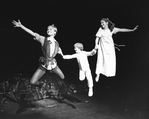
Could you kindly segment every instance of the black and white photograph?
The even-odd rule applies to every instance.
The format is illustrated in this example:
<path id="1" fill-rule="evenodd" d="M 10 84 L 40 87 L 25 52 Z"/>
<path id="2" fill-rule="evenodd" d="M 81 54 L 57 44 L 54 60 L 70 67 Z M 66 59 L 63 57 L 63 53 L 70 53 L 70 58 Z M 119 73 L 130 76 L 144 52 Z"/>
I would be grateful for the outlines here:
<path id="1" fill-rule="evenodd" d="M 62 0 L 0 0 L 0 32 L 1 36 L 0 51 L 0 119 L 149 119 L 149 40 L 148 36 L 149 32 L 149 5 L 148 0 Z"/>

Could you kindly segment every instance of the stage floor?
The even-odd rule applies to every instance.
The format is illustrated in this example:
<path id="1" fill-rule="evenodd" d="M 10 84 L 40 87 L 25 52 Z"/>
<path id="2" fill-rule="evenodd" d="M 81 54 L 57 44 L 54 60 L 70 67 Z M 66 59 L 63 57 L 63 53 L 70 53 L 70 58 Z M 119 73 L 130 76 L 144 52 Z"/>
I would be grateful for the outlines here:
<path id="1" fill-rule="evenodd" d="M 57 101 L 49 99 L 40 100 L 40 101 L 33 103 L 37 106 L 35 107 L 29 107 L 25 110 L 17 114 L 18 113 L 16 113 L 19 107 L 17 103 L 1 104 L 0 105 L 0 119 L 148 119 L 148 109 L 139 109 L 129 105 L 130 106 L 123 105 L 116 101 L 115 102 L 111 100 L 112 101 L 106 101 L 103 95 L 101 97 L 97 97 L 96 94 L 92 97 L 91 98 L 86 95 L 88 94 L 74 94 L 74 96 L 78 98 L 83 102 L 79 102 L 71 103 L 72 104 L 77 108 L 75 109 L 68 105 L 63 103 L 58 103 Z"/>

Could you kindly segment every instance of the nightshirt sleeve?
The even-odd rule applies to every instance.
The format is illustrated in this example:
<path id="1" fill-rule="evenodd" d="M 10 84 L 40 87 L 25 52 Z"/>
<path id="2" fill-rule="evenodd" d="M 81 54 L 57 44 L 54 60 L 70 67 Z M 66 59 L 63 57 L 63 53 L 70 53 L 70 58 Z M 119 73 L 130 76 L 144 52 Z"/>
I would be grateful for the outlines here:
<path id="1" fill-rule="evenodd" d="M 73 54 L 71 55 L 63 55 L 63 58 L 66 59 L 70 59 L 77 58 L 77 54 Z"/>
<path id="2" fill-rule="evenodd" d="M 100 27 L 96 34 L 96 37 L 101 37 L 101 33 L 102 29 Z"/>
<path id="3" fill-rule="evenodd" d="M 87 51 L 85 52 L 87 56 L 92 56 L 96 54 L 96 50 L 94 49 L 91 51 Z"/>

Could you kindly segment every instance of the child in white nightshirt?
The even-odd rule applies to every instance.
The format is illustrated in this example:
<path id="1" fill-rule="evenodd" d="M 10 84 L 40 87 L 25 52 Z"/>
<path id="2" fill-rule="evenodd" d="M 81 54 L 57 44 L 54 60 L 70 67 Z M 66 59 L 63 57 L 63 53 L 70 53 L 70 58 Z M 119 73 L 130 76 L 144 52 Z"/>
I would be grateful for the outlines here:
<path id="1" fill-rule="evenodd" d="M 93 80 L 89 64 L 88 60 L 88 56 L 94 56 L 92 55 L 96 54 L 96 50 L 94 48 L 93 50 L 89 52 L 85 51 L 83 51 L 83 44 L 81 43 L 77 43 L 75 44 L 74 45 L 74 49 L 76 52 L 75 54 L 69 55 L 63 55 L 63 58 L 66 59 L 71 59 L 76 58 L 78 62 L 79 68 L 79 79 L 82 81 L 86 78 L 88 82 L 89 92 L 88 90 L 88 95 L 89 97 L 93 96 Z"/>

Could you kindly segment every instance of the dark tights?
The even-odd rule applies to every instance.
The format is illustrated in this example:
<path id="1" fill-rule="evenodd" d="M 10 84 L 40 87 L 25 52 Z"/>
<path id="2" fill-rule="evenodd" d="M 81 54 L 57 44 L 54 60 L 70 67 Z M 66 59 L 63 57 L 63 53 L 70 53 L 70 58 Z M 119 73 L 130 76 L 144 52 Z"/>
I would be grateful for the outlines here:
<path id="1" fill-rule="evenodd" d="M 39 67 L 34 74 L 31 79 L 30 83 L 32 84 L 36 84 L 41 77 L 46 73 L 46 69 L 41 66 L 39 66 Z M 58 75 L 61 79 L 64 79 L 65 78 L 63 73 L 58 66 L 51 71 Z"/>

